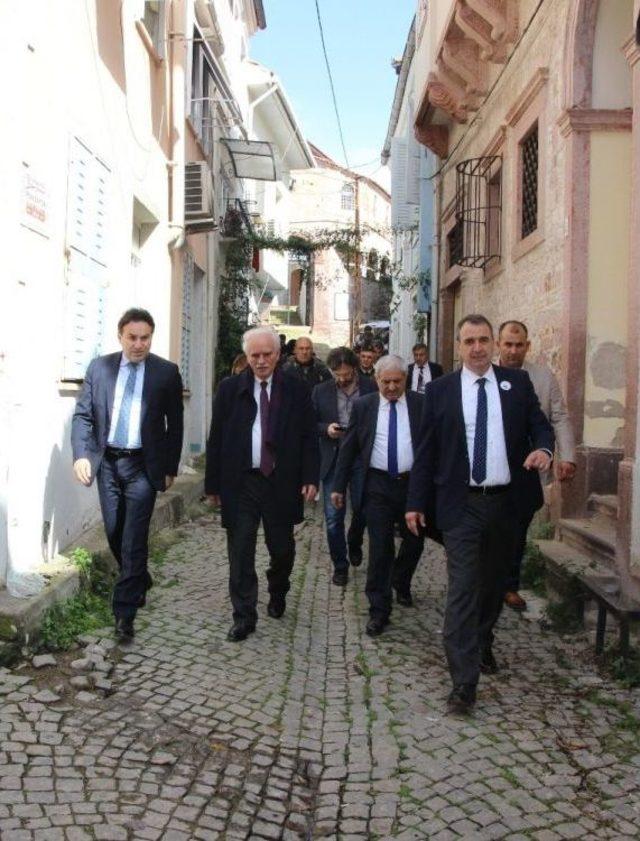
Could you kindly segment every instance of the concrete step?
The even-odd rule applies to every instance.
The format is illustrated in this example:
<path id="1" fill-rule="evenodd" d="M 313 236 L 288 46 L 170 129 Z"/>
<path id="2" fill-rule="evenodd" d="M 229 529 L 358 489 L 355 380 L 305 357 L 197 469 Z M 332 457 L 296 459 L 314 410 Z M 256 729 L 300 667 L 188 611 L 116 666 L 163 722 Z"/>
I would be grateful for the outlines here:
<path id="1" fill-rule="evenodd" d="M 564 543 L 582 553 L 585 557 L 612 568 L 615 562 L 616 546 L 616 538 L 615 523 L 609 518 L 599 517 L 597 518 L 563 518 L 558 521 L 558 537 Z"/>
<path id="2" fill-rule="evenodd" d="M 608 518 L 613 521 L 617 521 L 618 517 L 618 496 L 613 494 L 601 494 L 593 493 L 589 496 L 587 508 L 596 517 Z"/>
<path id="3" fill-rule="evenodd" d="M 614 589 L 620 586 L 616 573 L 606 564 L 601 563 L 581 550 L 560 540 L 534 540 L 534 544 L 539 548 L 544 560 L 548 588 L 561 596 L 575 595 L 576 578 L 587 578 L 601 582 L 605 589 Z"/>
<path id="4" fill-rule="evenodd" d="M 275 325 L 282 325 L 301 326 L 301 320 L 297 307 L 293 306 L 273 306 L 269 308 L 269 323 Z"/>

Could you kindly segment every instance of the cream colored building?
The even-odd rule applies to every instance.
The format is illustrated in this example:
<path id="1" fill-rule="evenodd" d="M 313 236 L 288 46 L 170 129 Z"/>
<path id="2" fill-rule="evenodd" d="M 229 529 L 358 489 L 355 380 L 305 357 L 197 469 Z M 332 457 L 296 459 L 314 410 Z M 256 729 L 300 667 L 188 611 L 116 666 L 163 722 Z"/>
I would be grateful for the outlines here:
<path id="1" fill-rule="evenodd" d="M 332 346 L 349 344 L 353 334 L 358 332 L 359 324 L 371 320 L 388 318 L 388 288 L 376 281 L 367 282 L 366 269 L 378 259 L 378 267 L 372 271 L 377 275 L 382 258 L 388 262 L 391 255 L 390 224 L 390 195 L 373 180 L 342 167 L 310 143 L 317 168 L 292 172 L 293 183 L 291 191 L 291 229 L 313 236 L 314 232 L 331 230 L 354 229 L 358 223 L 362 232 L 359 271 L 335 247 L 316 253 L 306 278 L 294 265 L 291 278 L 291 303 L 298 305 L 303 323 L 310 325 L 310 333 L 316 340 Z"/>
<path id="2" fill-rule="evenodd" d="M 3 192 L 2 223 L 9 258 L 2 282 L 0 349 L 0 583 L 16 594 L 38 589 L 42 582 L 32 575 L 99 518 L 97 494 L 74 483 L 71 471 L 70 422 L 86 367 L 93 356 L 117 350 L 116 321 L 131 306 L 148 307 L 157 322 L 153 351 L 180 364 L 185 387 L 185 462 L 204 450 L 211 408 L 220 274 L 224 267 L 226 211 L 244 197 L 247 180 L 234 172 L 238 145 L 250 139 L 250 94 L 245 73 L 250 37 L 266 24 L 261 0 L 126 0 L 37 2 L 3 4 L 0 17 L 4 30 L 12 33 L 3 61 L 3 94 L 14 120 L 6 126 L 2 173 Z"/>
<path id="3" fill-rule="evenodd" d="M 515 0 L 436 0 L 418 5 L 415 79 L 421 93 L 415 121 L 416 137 L 440 158 L 436 186 L 436 214 L 439 237 L 439 352 L 446 366 L 455 364 L 454 325 L 461 315 L 474 311 L 485 313 L 496 326 L 509 317 L 527 322 L 532 340 L 532 359 L 550 364 L 563 381 L 578 442 L 578 476 L 563 492 L 558 534 L 567 548 L 589 554 L 614 572 L 625 591 L 640 593 L 640 528 L 637 474 L 637 382 L 638 242 L 638 137 L 635 127 L 639 93 L 638 52 L 633 36 L 638 7 L 632 0 Z"/>

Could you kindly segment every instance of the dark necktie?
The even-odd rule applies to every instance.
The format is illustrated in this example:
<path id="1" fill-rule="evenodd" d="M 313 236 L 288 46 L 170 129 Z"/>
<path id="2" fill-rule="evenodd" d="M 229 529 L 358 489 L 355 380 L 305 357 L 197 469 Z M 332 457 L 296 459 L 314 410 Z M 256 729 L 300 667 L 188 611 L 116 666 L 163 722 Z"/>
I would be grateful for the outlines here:
<path id="1" fill-rule="evenodd" d="M 131 411 L 135 388 L 138 363 L 128 362 L 129 371 L 124 390 L 113 440 L 114 447 L 127 448 L 129 444 L 129 428 Z"/>
<path id="2" fill-rule="evenodd" d="M 391 401 L 389 405 L 390 409 L 389 415 L 388 438 L 388 473 L 393 478 L 397 478 L 398 474 L 397 432 L 397 409 L 395 401 Z"/>
<path id="3" fill-rule="evenodd" d="M 488 415 L 487 398 L 485 387 L 486 382 L 486 378 L 482 377 L 477 380 L 478 389 L 476 419 L 475 427 L 474 448 L 472 471 L 472 479 L 479 485 L 486 479 L 487 465 L 487 419 Z"/>
<path id="4" fill-rule="evenodd" d="M 269 429 L 269 412 L 270 404 L 266 381 L 261 381 L 260 404 L 261 443 L 260 460 L 260 471 L 265 476 L 269 476 L 273 472 L 274 466 L 274 461 L 273 456 L 267 442 Z"/>
<path id="5" fill-rule="evenodd" d="M 423 366 L 419 366 L 419 373 L 417 383 L 417 392 L 421 393 L 424 392 Z"/>

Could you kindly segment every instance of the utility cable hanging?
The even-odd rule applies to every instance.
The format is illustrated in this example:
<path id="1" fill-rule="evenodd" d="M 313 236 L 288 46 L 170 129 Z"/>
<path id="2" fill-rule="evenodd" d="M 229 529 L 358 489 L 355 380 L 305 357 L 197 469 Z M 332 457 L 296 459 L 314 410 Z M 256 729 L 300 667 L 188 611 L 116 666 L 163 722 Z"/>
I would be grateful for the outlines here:
<path id="1" fill-rule="evenodd" d="M 323 52 L 331 90 L 335 113 L 343 152 L 346 166 L 349 170 L 350 169 L 344 138 L 337 102 L 334 84 L 325 42 L 322 22 L 319 4 L 319 0 L 315 0 L 316 11 Z"/>

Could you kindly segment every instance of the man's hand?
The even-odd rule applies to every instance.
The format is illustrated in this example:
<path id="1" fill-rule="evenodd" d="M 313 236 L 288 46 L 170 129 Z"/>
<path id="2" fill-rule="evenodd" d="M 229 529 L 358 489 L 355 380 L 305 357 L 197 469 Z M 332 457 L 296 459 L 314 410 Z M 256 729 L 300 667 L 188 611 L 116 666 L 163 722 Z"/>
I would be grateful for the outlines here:
<path id="1" fill-rule="evenodd" d="M 308 502 L 315 500 L 317 493 L 317 487 L 312 484 L 302 486 L 301 492 L 305 501 Z"/>
<path id="2" fill-rule="evenodd" d="M 531 452 L 527 457 L 523 465 L 525 469 L 530 470 L 535 469 L 539 471 L 545 471 L 549 469 L 552 459 L 546 451 L 538 449 Z"/>
<path id="3" fill-rule="evenodd" d="M 165 476 L 165 491 L 170 489 L 173 484 L 175 480 L 175 476 Z"/>
<path id="4" fill-rule="evenodd" d="M 331 501 L 333 506 L 337 509 L 343 508 L 344 502 L 344 495 L 336 492 L 331 492 Z"/>
<path id="5" fill-rule="evenodd" d="M 420 512 L 405 512 L 405 520 L 408 530 L 417 537 L 419 537 L 420 528 L 426 528 L 426 519 L 424 513 Z"/>
<path id="6" fill-rule="evenodd" d="M 206 504 L 210 507 L 220 507 L 220 496 L 215 494 L 207 494 L 205 497 Z"/>
<path id="7" fill-rule="evenodd" d="M 85 458 L 79 458 L 74 463 L 73 468 L 75 477 L 79 482 L 85 486 L 91 485 L 92 475 L 91 465 L 89 459 Z"/>
<path id="8" fill-rule="evenodd" d="M 344 431 L 340 428 L 339 424 L 334 422 L 328 425 L 327 430 L 327 436 L 333 439 L 337 439 L 344 435 Z"/>
<path id="9" fill-rule="evenodd" d="M 555 463 L 555 476 L 560 482 L 572 479 L 575 475 L 576 471 L 576 467 L 575 463 L 564 461 L 559 461 Z"/>

